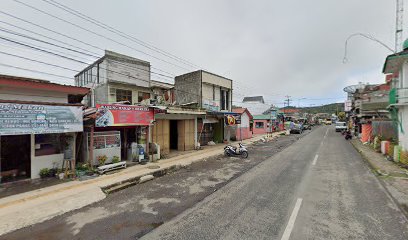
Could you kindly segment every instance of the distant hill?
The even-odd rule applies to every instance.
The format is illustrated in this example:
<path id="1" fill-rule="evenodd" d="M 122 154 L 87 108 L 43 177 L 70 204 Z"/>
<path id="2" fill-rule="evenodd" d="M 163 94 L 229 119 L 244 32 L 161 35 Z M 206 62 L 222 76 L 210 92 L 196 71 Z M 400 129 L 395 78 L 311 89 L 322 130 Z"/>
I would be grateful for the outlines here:
<path id="1" fill-rule="evenodd" d="M 307 113 L 327 113 L 332 114 L 338 112 L 343 112 L 344 110 L 344 103 L 333 103 L 331 104 L 324 105 L 320 106 L 308 107 L 301 108 L 301 111 Z"/>

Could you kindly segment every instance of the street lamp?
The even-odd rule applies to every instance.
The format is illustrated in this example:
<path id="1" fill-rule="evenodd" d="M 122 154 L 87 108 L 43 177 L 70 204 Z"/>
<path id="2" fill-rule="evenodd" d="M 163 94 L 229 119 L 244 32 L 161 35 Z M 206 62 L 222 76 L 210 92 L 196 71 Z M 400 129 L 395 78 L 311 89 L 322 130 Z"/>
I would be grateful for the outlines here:
<path id="1" fill-rule="evenodd" d="M 345 44 L 345 50 L 344 54 L 343 63 L 347 63 L 348 61 L 347 57 L 347 53 L 348 41 L 352 38 L 358 36 L 363 37 L 367 39 L 375 42 L 379 44 L 387 49 L 391 52 L 394 53 L 397 51 L 386 45 L 386 44 L 374 37 L 369 34 L 359 33 L 355 33 L 353 34 L 352 34 L 346 39 Z"/>

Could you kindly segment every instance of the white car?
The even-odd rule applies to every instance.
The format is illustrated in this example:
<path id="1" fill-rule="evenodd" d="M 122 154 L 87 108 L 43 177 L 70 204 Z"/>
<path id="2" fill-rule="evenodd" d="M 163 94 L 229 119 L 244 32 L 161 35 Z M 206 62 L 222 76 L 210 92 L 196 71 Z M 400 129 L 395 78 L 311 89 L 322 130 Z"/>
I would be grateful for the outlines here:
<path id="1" fill-rule="evenodd" d="M 340 132 L 344 130 L 347 130 L 347 123 L 345 122 L 336 122 L 335 128 L 336 130 L 336 132 Z"/>

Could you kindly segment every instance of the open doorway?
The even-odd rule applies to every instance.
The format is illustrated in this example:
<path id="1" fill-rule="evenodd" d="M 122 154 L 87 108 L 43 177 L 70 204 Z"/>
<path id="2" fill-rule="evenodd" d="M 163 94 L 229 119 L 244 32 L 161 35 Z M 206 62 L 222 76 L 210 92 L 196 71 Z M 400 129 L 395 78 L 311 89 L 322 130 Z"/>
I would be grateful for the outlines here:
<path id="1" fill-rule="evenodd" d="M 8 182 L 29 178 L 30 178 L 31 168 L 31 142 L 30 135 L 14 135 L 12 136 L 2 136 L 1 139 L 1 178 L 1 183 Z"/>
<path id="2" fill-rule="evenodd" d="M 176 120 L 170 120 L 170 150 L 177 150 L 178 148 L 178 121 Z"/>

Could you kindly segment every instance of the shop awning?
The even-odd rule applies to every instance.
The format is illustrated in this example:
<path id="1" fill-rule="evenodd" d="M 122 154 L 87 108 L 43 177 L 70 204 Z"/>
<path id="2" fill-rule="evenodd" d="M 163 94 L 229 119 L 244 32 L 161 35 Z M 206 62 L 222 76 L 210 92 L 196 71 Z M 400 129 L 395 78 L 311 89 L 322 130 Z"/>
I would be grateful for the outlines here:
<path id="1" fill-rule="evenodd" d="M 175 109 L 167 109 L 167 113 L 170 114 L 182 114 L 199 115 L 206 115 L 206 112 L 202 111 L 187 110 Z"/>
<path id="2" fill-rule="evenodd" d="M 220 121 L 216 118 L 205 118 L 207 119 L 203 119 L 203 122 L 204 124 L 209 123 L 217 123 Z"/>

